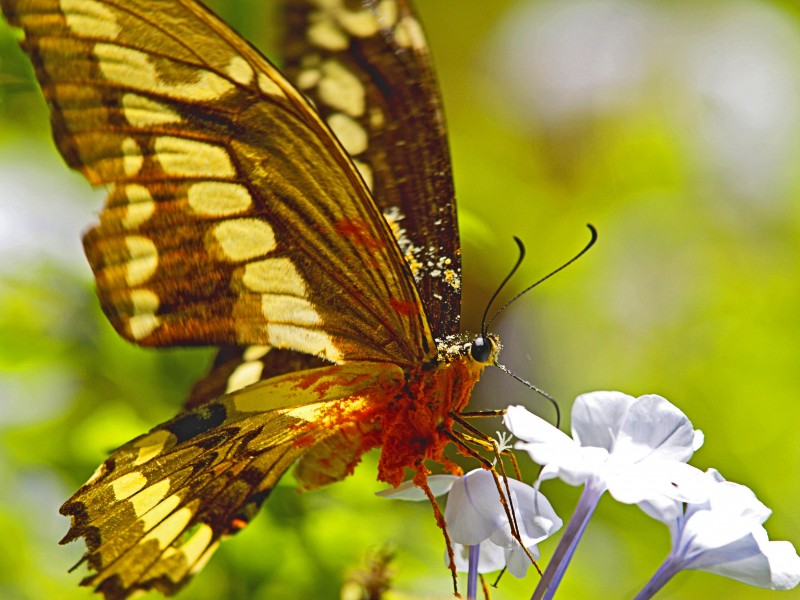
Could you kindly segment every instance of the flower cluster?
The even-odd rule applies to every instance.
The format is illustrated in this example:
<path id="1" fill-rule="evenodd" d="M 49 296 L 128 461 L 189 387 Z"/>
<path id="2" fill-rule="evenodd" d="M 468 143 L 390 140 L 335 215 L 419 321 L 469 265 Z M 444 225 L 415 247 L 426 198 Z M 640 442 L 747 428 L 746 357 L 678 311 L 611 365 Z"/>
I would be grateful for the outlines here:
<path id="1" fill-rule="evenodd" d="M 673 544 L 669 555 L 634 600 L 650 599 L 676 573 L 685 569 L 705 570 L 763 588 L 778 590 L 792 589 L 800 583 L 800 559 L 791 543 L 770 541 L 763 524 L 771 513 L 747 487 L 726 481 L 715 469 L 704 473 L 687 463 L 703 442 L 702 432 L 694 429 L 687 416 L 661 396 L 647 395 L 636 398 L 619 392 L 595 392 L 579 396 L 572 408 L 572 437 L 518 405 L 507 408 L 503 423 L 520 441 L 514 447 L 525 451 L 543 468 L 535 487 L 513 479 L 501 479 L 490 470 L 478 469 L 461 476 L 441 475 L 429 477 L 429 485 L 436 495 L 449 492 L 444 518 L 454 546 L 456 569 L 469 572 L 468 598 L 475 598 L 477 574 L 506 568 L 513 576 L 524 577 L 532 558 L 539 558 L 538 544 L 561 528 L 562 522 L 539 489 L 540 481 L 558 477 L 569 485 L 584 485 L 581 497 L 531 600 L 547 600 L 554 596 L 593 512 L 606 491 L 620 503 L 634 504 L 669 527 Z M 425 499 L 424 494 L 409 483 L 381 495 L 403 499 Z"/>

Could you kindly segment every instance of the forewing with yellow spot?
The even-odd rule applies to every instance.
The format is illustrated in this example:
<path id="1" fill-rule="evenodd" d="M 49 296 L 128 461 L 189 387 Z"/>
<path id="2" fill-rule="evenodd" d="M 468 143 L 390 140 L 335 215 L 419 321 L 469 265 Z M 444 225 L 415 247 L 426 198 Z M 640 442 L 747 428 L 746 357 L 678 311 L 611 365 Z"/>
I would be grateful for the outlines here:
<path id="1" fill-rule="evenodd" d="M 314 102 L 315 108 L 343 144 L 390 225 L 403 254 L 412 271 L 435 337 L 440 338 L 459 332 L 461 263 L 453 183 L 442 106 L 426 40 L 414 8 L 405 0 L 351 2 L 323 0 L 285 0 L 284 5 L 285 26 L 282 46 L 287 77 Z M 266 361 L 245 360 L 244 350 L 225 348 L 220 353 L 211 372 L 194 389 L 188 404 L 198 403 L 199 391 L 239 386 L 283 372 L 290 364 L 301 369 L 306 359 L 294 352 L 273 350 Z"/>
<path id="2" fill-rule="evenodd" d="M 51 111 L 54 136 L 64 158 L 96 185 L 106 185 L 110 192 L 98 225 L 86 234 L 83 244 L 95 274 L 102 307 L 117 330 L 128 339 L 147 345 L 264 345 L 295 350 L 334 361 L 375 360 L 410 365 L 433 358 L 435 348 L 416 286 L 392 233 L 343 147 L 305 99 L 269 62 L 200 4 L 192 1 L 1 0 L 7 19 L 25 30 L 24 48 L 30 55 Z"/>

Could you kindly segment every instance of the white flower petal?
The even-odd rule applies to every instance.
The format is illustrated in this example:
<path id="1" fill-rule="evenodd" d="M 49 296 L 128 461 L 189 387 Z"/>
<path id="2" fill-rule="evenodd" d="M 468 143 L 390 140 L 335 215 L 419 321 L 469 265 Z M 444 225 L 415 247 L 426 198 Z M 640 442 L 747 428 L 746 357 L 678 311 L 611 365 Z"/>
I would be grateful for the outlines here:
<path id="1" fill-rule="evenodd" d="M 492 473 L 483 469 L 476 469 L 459 478 L 451 488 L 445 510 L 445 518 L 451 539 L 455 542 L 467 545 L 478 544 L 490 537 L 492 533 L 503 526 L 506 518 Z"/>
<path id="2" fill-rule="evenodd" d="M 521 440 L 538 444 L 546 443 L 551 444 L 576 444 L 571 438 L 548 422 L 527 410 L 522 406 L 509 406 L 504 416 L 504 425 L 514 435 Z"/>
<path id="3" fill-rule="evenodd" d="M 532 562 L 518 542 L 514 541 L 512 545 L 506 546 L 504 550 L 505 560 L 507 569 L 515 578 L 525 578 L 528 568 L 532 567 Z M 534 545 L 528 547 L 528 551 L 530 552 L 534 559 L 538 559 L 539 555 L 538 548 Z"/>
<path id="4" fill-rule="evenodd" d="M 792 589 L 800 583 L 800 557 L 791 543 L 784 541 L 772 541 L 763 545 L 757 554 L 737 560 L 702 567 L 703 570 L 721 575 L 750 585 L 773 590 L 785 590 Z"/>
<path id="5" fill-rule="evenodd" d="M 621 425 L 613 453 L 623 455 L 631 462 L 636 462 L 658 458 L 686 462 L 692 455 L 695 442 L 695 431 L 685 414 L 661 396 L 653 395 L 646 395 L 635 399 Z"/>
<path id="6" fill-rule="evenodd" d="M 574 440 L 584 447 L 589 446 L 601 448 L 611 451 L 615 443 L 615 437 L 635 398 L 617 391 L 598 391 L 579 395 L 573 405 L 571 414 L 573 436 Z"/>
<path id="7" fill-rule="evenodd" d="M 793 546 L 787 542 L 771 542 L 762 524 L 771 513 L 747 487 L 727 481 L 715 470 L 711 469 L 704 474 L 708 487 L 708 501 L 686 505 L 684 514 L 657 503 L 648 502 L 639 505 L 648 513 L 668 522 L 672 535 L 672 557 L 683 568 L 713 572 L 755 586 L 772 589 L 790 589 L 800 584 L 800 560 Z M 671 514 L 675 518 L 671 523 L 663 518 Z"/>
<path id="8" fill-rule="evenodd" d="M 484 573 L 498 571 L 504 568 L 506 564 L 504 549 L 487 540 L 480 544 L 479 558 L 478 563 L 478 573 Z M 457 543 L 453 543 L 454 557 L 457 572 L 467 572 L 469 567 L 469 546 Z M 449 558 L 445 552 L 445 564 L 449 566 Z"/>
<path id="9" fill-rule="evenodd" d="M 794 546 L 789 541 L 769 541 L 767 547 L 761 547 L 768 560 L 770 571 L 770 589 L 779 590 L 786 590 L 795 588 L 800 582 L 800 559 Z"/>
<path id="10" fill-rule="evenodd" d="M 662 496 L 654 498 L 650 498 L 637 504 L 647 515 L 668 525 L 672 526 L 684 513 L 684 503 Z"/>
<path id="11" fill-rule="evenodd" d="M 752 534 L 753 530 L 751 523 L 736 519 L 733 515 L 704 510 L 687 517 L 682 536 L 684 540 L 690 540 L 686 554 L 698 556 L 692 560 L 692 565 L 707 566 L 711 564 L 730 561 L 748 557 L 759 552 L 758 543 Z"/>
<path id="12" fill-rule="evenodd" d="M 661 497 L 684 502 L 698 503 L 706 501 L 709 496 L 709 483 L 704 473 L 691 465 L 674 461 L 653 460 L 632 465 L 622 464 L 617 471 L 612 469 L 617 461 L 609 461 L 605 477 L 609 492 L 617 501 L 628 504 L 645 502 L 649 500 L 657 502 Z"/>

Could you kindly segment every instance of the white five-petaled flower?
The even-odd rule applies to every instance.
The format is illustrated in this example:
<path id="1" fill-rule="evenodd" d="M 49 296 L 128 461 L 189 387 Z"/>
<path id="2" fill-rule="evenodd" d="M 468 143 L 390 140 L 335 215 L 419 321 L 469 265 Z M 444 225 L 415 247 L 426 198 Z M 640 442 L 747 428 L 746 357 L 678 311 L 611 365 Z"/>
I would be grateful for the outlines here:
<path id="1" fill-rule="evenodd" d="M 504 417 L 505 426 L 520 440 L 514 447 L 527 451 L 534 461 L 544 466 L 539 479 L 560 478 L 569 484 L 585 486 L 580 500 L 552 558 L 531 599 L 548 600 L 553 598 L 598 502 L 606 490 L 618 501 L 630 504 L 648 501 L 662 502 L 667 499 L 693 502 L 706 501 L 706 482 L 701 471 L 685 464 L 702 443 L 702 433 L 695 430 L 687 417 L 665 399 L 656 395 L 648 395 L 637 398 L 618 392 L 594 392 L 578 396 L 572 408 L 572 438 L 520 406 L 509 406 Z"/>
<path id="2" fill-rule="evenodd" d="M 462 476 L 434 475 L 428 477 L 428 483 L 435 496 L 449 492 L 444 514 L 448 532 L 454 545 L 456 569 L 460 571 L 468 571 L 467 558 L 470 546 L 480 546 L 478 572 L 484 573 L 506 568 L 517 577 L 523 577 L 531 563 L 525 551 L 512 534 L 507 514 L 501 502 L 495 479 L 491 472 L 483 469 L 476 469 Z M 537 544 L 551 535 L 561 527 L 562 523 L 545 497 L 532 487 L 514 479 L 507 479 L 516 522 L 522 542 L 534 558 L 538 557 Z M 411 482 L 405 482 L 396 488 L 379 492 L 382 497 L 410 500 L 425 500 L 424 493 Z M 505 481 L 501 479 L 501 484 L 505 489 Z"/>
<path id="3" fill-rule="evenodd" d="M 702 432 L 693 429 L 691 422 L 679 409 L 660 396 L 647 395 L 636 398 L 619 392 L 594 392 L 578 396 L 572 408 L 572 438 L 519 405 L 509 407 L 504 418 L 505 426 L 521 441 L 514 446 L 527 451 L 535 462 L 544 466 L 539 479 L 560 478 L 570 485 L 588 484 L 602 491 L 607 490 L 618 501 L 629 504 L 662 497 L 692 502 L 705 500 L 703 473 L 685 463 L 702 444 Z"/>
<path id="4" fill-rule="evenodd" d="M 742 485 L 726 481 L 717 471 L 710 469 L 705 475 L 708 482 L 708 498 L 705 502 L 685 505 L 676 501 L 644 502 L 639 505 L 645 512 L 669 526 L 672 539 L 672 549 L 669 557 L 639 597 L 648 598 L 674 574 L 683 569 L 693 569 L 713 572 L 755 586 L 778 590 L 792 589 L 800 583 L 800 559 L 792 543 L 784 541 L 770 541 L 763 524 L 772 512 L 759 501 L 750 489 Z"/>

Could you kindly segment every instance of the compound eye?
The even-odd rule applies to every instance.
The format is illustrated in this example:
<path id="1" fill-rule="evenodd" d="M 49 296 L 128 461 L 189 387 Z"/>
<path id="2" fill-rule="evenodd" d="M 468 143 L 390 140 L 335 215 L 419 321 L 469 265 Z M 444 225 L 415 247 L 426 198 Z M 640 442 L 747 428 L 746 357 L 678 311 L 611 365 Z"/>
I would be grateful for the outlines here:
<path id="1" fill-rule="evenodd" d="M 472 342 L 470 350 L 471 357 L 476 361 L 480 363 L 484 363 L 487 362 L 491 354 L 493 346 L 491 340 L 482 336 L 477 338 Z"/>

